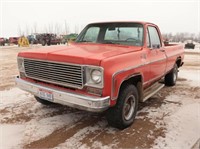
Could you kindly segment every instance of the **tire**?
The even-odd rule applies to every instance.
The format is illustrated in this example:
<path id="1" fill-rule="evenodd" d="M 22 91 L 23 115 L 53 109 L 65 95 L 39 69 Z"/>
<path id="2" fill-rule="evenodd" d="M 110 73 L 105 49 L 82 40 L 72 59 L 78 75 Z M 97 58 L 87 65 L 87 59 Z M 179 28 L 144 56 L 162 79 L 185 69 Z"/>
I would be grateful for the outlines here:
<path id="1" fill-rule="evenodd" d="M 47 42 L 47 45 L 50 46 L 52 44 L 49 42 Z"/>
<path id="2" fill-rule="evenodd" d="M 40 98 L 36 96 L 35 95 L 35 99 L 40 103 L 44 105 L 53 105 L 54 103 Z"/>
<path id="3" fill-rule="evenodd" d="M 129 126 L 133 123 L 137 112 L 138 106 L 138 101 L 139 97 L 137 89 L 134 85 L 128 84 L 124 84 L 120 90 L 119 97 L 118 96 L 117 102 L 115 106 L 107 110 L 106 117 L 109 125 L 116 128 L 121 129 L 127 128 Z"/>
<path id="4" fill-rule="evenodd" d="M 46 42 L 44 40 L 41 42 L 43 47 L 44 46 L 46 45 Z"/>
<path id="5" fill-rule="evenodd" d="M 168 86 L 174 86 L 176 83 L 178 76 L 178 68 L 177 64 L 175 64 L 173 69 L 167 74 L 165 76 L 165 85 Z"/>

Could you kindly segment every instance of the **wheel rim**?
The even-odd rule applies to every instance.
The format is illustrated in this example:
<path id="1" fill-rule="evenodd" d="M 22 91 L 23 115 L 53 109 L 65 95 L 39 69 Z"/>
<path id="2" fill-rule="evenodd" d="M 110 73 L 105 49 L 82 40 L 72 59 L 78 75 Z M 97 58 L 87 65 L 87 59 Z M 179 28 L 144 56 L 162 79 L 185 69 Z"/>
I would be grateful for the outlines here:
<path id="1" fill-rule="evenodd" d="M 133 114 L 135 110 L 135 99 L 134 95 L 129 95 L 131 96 L 128 96 L 125 100 L 123 111 L 124 119 L 128 121 L 129 120 L 131 119 Z"/>

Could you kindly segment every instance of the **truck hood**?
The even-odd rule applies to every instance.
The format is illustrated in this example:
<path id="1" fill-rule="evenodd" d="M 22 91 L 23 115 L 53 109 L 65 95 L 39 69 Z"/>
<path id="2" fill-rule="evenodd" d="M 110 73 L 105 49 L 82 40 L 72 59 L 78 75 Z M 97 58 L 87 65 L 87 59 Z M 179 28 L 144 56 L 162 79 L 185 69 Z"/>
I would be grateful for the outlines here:
<path id="1" fill-rule="evenodd" d="M 34 50 L 24 52 L 20 52 L 18 56 L 21 57 L 36 59 L 52 61 L 79 64 L 95 65 L 99 67 L 101 60 L 111 57 L 135 51 L 141 50 L 141 47 L 127 46 L 116 45 L 106 44 L 72 44 L 74 45 L 66 46 L 56 46 Z"/>

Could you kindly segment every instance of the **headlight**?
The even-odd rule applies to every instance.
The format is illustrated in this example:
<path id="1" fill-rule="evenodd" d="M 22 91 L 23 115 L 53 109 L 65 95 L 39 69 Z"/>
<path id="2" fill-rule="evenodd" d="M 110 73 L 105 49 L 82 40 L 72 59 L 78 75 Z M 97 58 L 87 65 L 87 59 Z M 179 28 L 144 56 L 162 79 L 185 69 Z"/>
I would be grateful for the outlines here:
<path id="1" fill-rule="evenodd" d="M 100 71 L 98 70 L 92 70 L 91 74 L 91 78 L 94 83 L 99 84 L 102 80 L 102 75 Z"/>
<path id="2" fill-rule="evenodd" d="M 85 69 L 85 85 L 87 86 L 99 88 L 103 88 L 103 68 L 95 66 L 86 66 Z"/>
<path id="3" fill-rule="evenodd" d="M 20 57 L 19 56 L 17 60 L 18 62 L 18 68 L 20 72 L 25 72 L 24 65 L 24 59 Z"/>

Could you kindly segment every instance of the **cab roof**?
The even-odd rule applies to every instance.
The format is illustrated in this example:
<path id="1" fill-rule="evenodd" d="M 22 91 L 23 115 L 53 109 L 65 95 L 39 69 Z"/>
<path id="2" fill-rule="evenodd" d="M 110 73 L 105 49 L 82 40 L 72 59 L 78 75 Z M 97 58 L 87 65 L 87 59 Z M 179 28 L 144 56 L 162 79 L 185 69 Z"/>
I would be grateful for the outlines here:
<path id="1" fill-rule="evenodd" d="M 107 22 L 94 22 L 89 24 L 89 25 L 94 24 L 99 24 L 112 23 L 137 23 L 145 25 L 147 24 L 150 25 L 151 24 L 152 25 L 156 25 L 154 24 L 149 22 L 141 21 L 109 21 Z"/>

